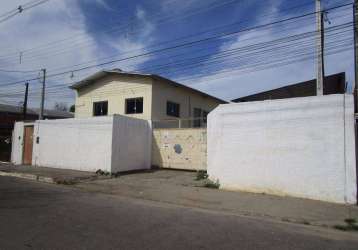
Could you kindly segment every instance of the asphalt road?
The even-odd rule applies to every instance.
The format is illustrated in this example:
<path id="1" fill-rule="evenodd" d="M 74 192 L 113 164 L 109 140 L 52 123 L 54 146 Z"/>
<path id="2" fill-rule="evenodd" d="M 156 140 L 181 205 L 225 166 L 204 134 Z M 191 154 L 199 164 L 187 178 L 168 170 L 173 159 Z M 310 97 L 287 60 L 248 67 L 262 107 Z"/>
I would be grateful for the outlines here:
<path id="1" fill-rule="evenodd" d="M 331 230 L 307 226 L 275 222 L 259 219 L 230 215 L 202 210 L 174 206 L 161 203 L 130 199 L 121 197 L 81 191 L 71 187 L 52 185 L 5 177 L 0 177 L 0 249 L 173 249 L 357 249 L 358 243 L 358 235 Z"/>

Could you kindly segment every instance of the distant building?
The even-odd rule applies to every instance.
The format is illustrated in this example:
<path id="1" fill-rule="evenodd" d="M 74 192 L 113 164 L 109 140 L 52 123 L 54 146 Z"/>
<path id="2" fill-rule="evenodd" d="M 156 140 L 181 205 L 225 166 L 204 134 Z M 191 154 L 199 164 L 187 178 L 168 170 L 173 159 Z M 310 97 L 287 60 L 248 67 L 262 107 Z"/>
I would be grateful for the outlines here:
<path id="1" fill-rule="evenodd" d="M 242 97 L 232 100 L 232 102 L 241 102 L 260 101 L 274 99 L 282 99 L 298 97 L 316 96 L 316 79 L 308 81 L 294 84 L 275 89 L 270 90 L 262 92 L 247 96 Z M 332 75 L 326 77 L 324 82 L 323 91 L 324 95 L 337 94 L 341 94 L 345 93 L 346 85 L 345 73 L 340 73 Z"/>
<path id="2" fill-rule="evenodd" d="M 9 161 L 11 150 L 11 137 L 15 122 L 24 120 L 23 117 L 23 108 L 18 106 L 8 105 L 4 104 L 0 104 L 0 161 Z M 73 118 L 73 113 L 53 110 L 44 110 L 44 119 L 56 119 Z M 26 120 L 29 121 L 37 120 L 39 113 L 39 109 L 35 109 L 27 108 Z"/>
<path id="3" fill-rule="evenodd" d="M 77 93 L 75 111 L 75 117 L 78 118 L 109 115 L 118 114 L 141 119 L 152 120 L 155 128 L 163 126 L 168 127 L 172 125 L 178 126 L 178 123 L 200 127 L 206 124 L 206 117 L 208 113 L 220 104 L 227 102 L 225 101 L 189 87 L 157 75 L 126 72 L 117 69 L 106 71 L 101 71 L 71 86 Z"/>

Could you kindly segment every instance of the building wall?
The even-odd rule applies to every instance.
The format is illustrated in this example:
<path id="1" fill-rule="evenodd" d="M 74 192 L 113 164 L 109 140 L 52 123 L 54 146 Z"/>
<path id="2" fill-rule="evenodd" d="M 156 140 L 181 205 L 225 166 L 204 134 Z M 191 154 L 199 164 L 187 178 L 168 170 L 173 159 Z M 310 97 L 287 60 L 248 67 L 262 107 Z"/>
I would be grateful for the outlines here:
<path id="1" fill-rule="evenodd" d="M 220 182 L 222 188 L 226 189 L 294 196 L 339 203 L 356 203 L 357 187 L 355 158 L 354 121 L 353 99 L 352 95 L 329 95 L 279 100 L 221 105 L 209 115 L 208 124 L 208 173 L 211 179 Z"/>
<path id="2" fill-rule="evenodd" d="M 150 169 L 151 167 L 152 130 L 151 122 L 147 120 L 137 119 L 132 119 L 122 116 L 117 115 L 114 116 L 112 146 L 112 172 L 119 172 L 143 169 Z"/>
<path id="3" fill-rule="evenodd" d="M 112 141 L 113 117 L 94 117 L 96 118 L 81 119 L 47 120 L 35 121 L 34 134 L 32 165 L 39 166 L 95 172 L 99 169 L 106 171 L 111 171 Z M 39 143 L 36 143 L 37 136 L 39 139 Z"/>
<path id="4" fill-rule="evenodd" d="M 14 129 L 12 135 L 12 139 L 11 158 L 11 162 L 17 165 L 22 164 L 23 150 L 23 145 L 24 137 L 23 139 L 24 133 L 24 122 L 16 122 L 14 126 Z"/>
<path id="5" fill-rule="evenodd" d="M 167 168 L 191 170 L 206 170 L 206 159 L 207 155 L 206 151 L 207 147 L 206 140 L 206 129 L 154 129 L 153 132 L 152 155 L 152 165 L 162 168 Z"/>
<path id="6" fill-rule="evenodd" d="M 196 92 L 192 91 L 182 88 L 174 86 L 162 81 L 154 80 L 153 93 L 152 118 L 154 122 L 160 120 L 175 120 L 179 118 L 168 116 L 166 111 L 167 101 L 174 102 L 180 104 L 180 119 L 188 119 L 193 117 L 193 108 L 200 108 L 205 111 L 209 112 L 218 106 L 220 102 L 212 98 L 201 95 Z M 177 127 L 179 124 L 173 121 L 173 123 L 166 123 L 169 124 L 173 124 Z"/>
<path id="7" fill-rule="evenodd" d="M 284 86 L 279 88 L 266 91 L 243 97 L 233 100 L 233 102 L 243 102 L 258 101 L 278 99 L 284 99 L 288 98 L 301 97 L 316 96 L 316 88 L 317 84 L 315 79 L 308 81 Z M 324 80 L 323 93 L 324 95 L 337 94 L 344 94 L 346 91 L 346 86 L 345 73 L 338 73 L 330 76 L 326 76 Z"/>
<path id="8" fill-rule="evenodd" d="M 127 116 L 113 115 L 115 116 L 98 117 L 78 119 L 52 120 L 43 120 L 35 122 L 34 127 L 32 165 L 36 166 L 51 167 L 63 169 L 70 169 L 95 172 L 99 169 L 110 172 L 119 172 L 142 169 L 149 169 L 151 166 L 151 152 L 152 132 L 150 122 L 145 120 L 126 117 Z M 22 164 L 24 124 L 23 122 L 16 122 L 13 135 L 12 162 L 15 164 Z"/>
<path id="9" fill-rule="evenodd" d="M 130 76 L 120 76 L 109 76 L 97 81 L 97 82 L 81 89 L 77 91 L 75 117 L 78 118 L 87 118 L 93 116 L 93 103 L 100 101 L 108 101 L 108 115 L 118 114 L 130 117 L 150 120 L 152 110 L 151 106 L 152 100 L 152 80 L 148 78 Z M 125 99 L 130 98 L 135 98 L 138 97 L 143 97 L 143 114 L 125 114 Z"/>

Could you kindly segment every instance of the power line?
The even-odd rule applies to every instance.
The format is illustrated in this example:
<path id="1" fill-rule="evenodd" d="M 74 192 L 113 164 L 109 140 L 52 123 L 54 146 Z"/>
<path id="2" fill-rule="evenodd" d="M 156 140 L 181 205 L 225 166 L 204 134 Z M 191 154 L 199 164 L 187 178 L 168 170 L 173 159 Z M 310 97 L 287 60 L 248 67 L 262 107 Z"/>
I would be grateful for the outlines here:
<path id="1" fill-rule="evenodd" d="M 22 12 L 30 9 L 50 1 L 51 0 L 38 0 L 36 1 L 32 1 L 27 3 L 23 5 L 20 5 L 15 9 L 4 14 L 0 15 L 0 23 L 2 23 L 8 20 L 17 15 L 22 13 Z"/>
<path id="2" fill-rule="evenodd" d="M 34 55 L 29 57 L 28 55 L 27 59 L 29 59 L 30 57 L 30 62 L 33 61 L 32 59 L 38 58 L 42 59 L 47 58 L 54 55 L 59 55 L 64 53 L 68 53 L 72 52 L 72 50 L 68 48 L 64 50 L 60 49 L 59 51 L 53 50 L 50 51 L 41 55 Z M 297 6 L 296 6 L 293 8 L 302 7 L 308 5 L 307 3 L 305 4 L 301 4 Z M 86 44 L 89 45 L 84 47 L 93 46 L 95 46 L 92 44 Z M 131 52 L 121 53 L 123 54 L 127 54 L 135 51 L 129 51 Z M 240 23 L 239 21 L 238 23 L 230 24 L 231 25 L 236 25 Z M 80 44 L 74 44 L 75 47 L 74 48 L 78 45 L 82 45 Z M 149 47 L 154 47 L 160 44 L 158 44 Z M 110 57 L 105 57 L 107 58 L 103 58 L 101 59 L 106 59 Z M 78 64 L 76 65 L 73 66 L 78 66 Z M 86 63 L 84 63 L 83 64 L 79 64 L 82 65 Z M 289 7 L 287 10 L 290 9 Z M 168 43 L 167 42 L 163 42 L 166 43 Z M 83 46 L 80 47 L 83 48 Z M 88 63 L 90 62 L 85 62 Z M 180 37 L 179 39 L 181 39 Z M 167 41 L 169 42 L 171 41 Z M 262 15 L 261 16 L 262 18 Z M 178 38 L 177 39 L 178 41 Z M 93 63 L 93 60 L 92 61 Z"/>
<path id="3" fill-rule="evenodd" d="M 74 65 L 72 65 L 72 67 L 74 67 L 82 65 L 87 64 L 87 62 L 85 63 L 81 63 Z M 117 55 L 113 56 L 105 57 L 107 58 L 111 58 L 119 56 Z M 71 66 L 67 66 L 69 67 L 62 67 L 57 69 L 63 69 L 71 67 Z M 244 30 L 241 32 L 252 31 L 251 29 L 249 30 Z M 130 52 L 128 52 L 120 54 L 121 55 L 127 54 Z M 91 60 L 93 61 L 89 61 L 88 63 L 90 62 L 97 61 L 99 60 Z M 156 47 L 154 46 L 149 46 L 152 47 Z"/>
<path id="4" fill-rule="evenodd" d="M 159 46 L 160 45 L 164 45 L 174 41 L 177 42 L 181 40 L 185 40 L 189 38 L 193 38 L 200 35 L 206 34 L 213 31 L 217 31 L 220 29 L 227 28 L 232 26 L 236 26 L 243 23 L 251 21 L 251 19 L 245 19 L 247 20 L 237 22 L 227 25 L 217 27 L 210 29 L 205 30 L 205 31 L 185 36 L 166 41 L 155 44 L 154 45 L 146 46 L 145 49 L 154 48 Z M 57 50 L 52 50 L 47 53 L 44 52 L 41 57 L 41 53 L 40 55 L 27 56 L 27 62 L 32 62 L 37 59 L 43 59 L 72 52 L 72 48 L 68 48 L 64 50 L 55 51 Z M 57 68 L 55 69 L 63 69 L 75 67 L 83 65 L 100 60 L 105 60 L 123 55 L 130 54 L 134 52 L 138 52 L 140 50 L 131 50 L 133 51 L 128 51 L 114 56 L 110 56 L 104 57 L 100 59 L 92 60 L 85 62 L 69 66 Z M 285 11 L 290 10 L 308 5 L 307 2 L 306 4 L 302 4 L 295 6 L 291 8 L 284 9 Z M 93 44 L 87 44 L 87 46 L 82 46 L 79 48 L 84 48 L 86 47 L 93 46 Z M 268 16 L 270 15 L 261 15 L 261 17 Z M 73 49 L 75 48 L 74 46 Z"/>
<path id="5" fill-rule="evenodd" d="M 96 60 L 92 60 L 88 62 L 84 63 L 74 64 L 76 65 L 62 67 L 58 68 L 55 68 L 55 70 L 59 69 L 63 69 L 75 67 L 79 66 L 84 65 L 91 62 L 97 61 L 98 59 Z M 119 56 L 117 54 L 116 56 L 111 56 L 105 58 L 111 58 Z M 296 8 L 294 7 L 299 7 L 301 6 L 301 7 L 305 5 L 308 5 L 306 4 L 301 4 L 303 5 L 293 7 Z M 160 44 L 157 44 L 153 46 L 148 46 L 151 47 L 155 47 Z M 126 53 L 122 53 L 122 55 L 127 54 L 127 51 Z M 161 43 L 163 44 L 168 43 L 166 42 Z M 289 8 L 286 10 L 290 9 L 292 8 Z M 203 33 L 205 33 L 204 31 Z M 169 42 L 171 41 L 167 41 Z M 58 52 L 57 54 L 59 54 Z"/>
<path id="6" fill-rule="evenodd" d="M 60 43 L 67 41 L 70 41 L 72 46 L 74 43 L 74 38 L 83 36 L 85 34 L 80 34 L 69 37 L 56 41 L 51 42 L 32 48 L 24 50 L 22 51 L 27 53 L 35 50 L 35 51 L 39 49 L 43 50 L 44 47 L 53 51 L 53 49 L 51 49 L 51 46 Z M 219 0 L 216 4 L 214 4 L 210 5 L 205 8 L 199 8 L 191 12 L 186 12 L 186 16 L 195 14 L 219 7 L 220 7 L 242 1 L 249 1 L 247 0 L 227 0 L 223 2 Z M 121 25 L 118 27 L 113 27 L 113 25 L 109 26 L 110 28 L 106 30 L 103 30 L 102 33 L 111 33 L 115 31 L 119 32 L 123 30 L 123 28 L 128 27 L 130 28 L 136 20 L 132 20 L 125 25 Z M 160 14 L 155 14 L 154 17 L 156 16 L 161 18 L 159 22 L 165 22 L 163 21 L 174 19 L 181 16 L 173 16 L 172 14 L 168 14 L 168 15 L 164 17 Z M 93 40 L 91 39 L 87 38 L 85 39 L 91 42 Z M 0 55 L 1 58 L 7 57 L 4 55 Z M 7 54 L 10 55 L 16 55 L 16 53 L 10 53 L 12 54 Z M 55 47 L 58 48 L 58 45 Z"/>
<path id="7" fill-rule="evenodd" d="M 30 73 L 37 72 L 40 70 L 14 70 L 0 69 L 0 72 L 13 73 Z"/>
<path id="8" fill-rule="evenodd" d="M 314 15 L 318 12 L 312 12 L 301 15 L 295 16 L 273 22 L 268 23 L 251 27 L 244 29 L 236 31 L 225 33 L 221 35 L 217 35 L 201 39 L 172 46 L 150 51 L 143 53 L 127 57 L 109 61 L 84 67 L 58 73 L 50 74 L 47 77 L 49 78 L 65 74 L 71 73 L 102 66 L 111 64 L 132 59 L 150 55 L 158 53 L 172 50 L 191 46 L 205 42 L 214 40 L 220 38 L 227 37 L 251 30 L 259 29 L 282 23 L 289 21 L 295 20 L 309 16 Z M 29 79 L 18 81 L 2 84 L 0 86 L 6 86 L 24 82 L 25 81 L 29 81 L 38 80 L 38 76 L 37 78 Z M 325 10 L 325 11 L 337 9 L 346 6 L 352 5 L 352 3 L 346 4 L 333 7 Z"/>
<path id="9" fill-rule="evenodd" d="M 253 69 L 255 67 L 262 65 L 268 65 L 270 61 L 266 60 L 276 57 L 275 61 L 287 60 L 287 58 L 295 58 L 303 55 L 314 54 L 314 45 L 313 41 L 309 40 L 305 42 L 301 42 L 302 39 L 313 39 L 315 32 L 308 32 L 300 34 L 270 41 L 232 49 L 229 49 L 220 53 L 215 53 L 215 56 L 208 58 L 209 55 L 193 58 L 189 58 L 173 65 L 168 64 L 164 65 L 157 65 L 151 70 L 165 69 L 169 68 L 170 71 L 173 66 L 178 68 L 182 71 L 188 69 L 198 68 L 204 66 L 206 67 L 211 64 L 221 63 L 224 58 L 226 60 L 224 66 L 228 66 L 228 58 L 237 65 L 235 67 L 241 67 L 244 65 L 236 59 L 244 59 L 244 63 Z M 347 47 L 347 43 L 342 43 L 347 40 L 349 44 L 353 40 L 343 34 L 350 30 L 340 30 L 342 29 L 351 27 L 352 23 L 347 23 L 327 29 L 327 39 L 335 38 L 336 39 L 327 43 L 327 50 L 330 51 L 337 48 L 343 48 Z M 51 90 L 56 92 L 63 88 L 67 88 L 67 85 L 63 84 L 58 84 L 48 88 Z M 12 96 L 16 95 L 14 92 Z M 181 66 L 185 66 L 182 69 Z"/>

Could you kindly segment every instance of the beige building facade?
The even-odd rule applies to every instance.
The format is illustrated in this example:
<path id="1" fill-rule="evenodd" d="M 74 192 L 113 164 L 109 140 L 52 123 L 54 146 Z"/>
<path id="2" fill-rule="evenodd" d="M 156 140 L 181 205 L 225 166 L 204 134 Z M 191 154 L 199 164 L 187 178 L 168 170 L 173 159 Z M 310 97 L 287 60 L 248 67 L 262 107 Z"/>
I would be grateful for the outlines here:
<path id="1" fill-rule="evenodd" d="M 155 127 L 183 127 L 187 126 L 202 127 L 206 125 L 206 115 L 212 110 L 220 104 L 226 103 L 225 101 L 159 76 L 125 72 L 118 70 L 101 71 L 71 86 L 72 89 L 76 90 L 75 118 L 83 118 L 97 116 L 118 114 L 141 119 L 152 120 Z"/>

